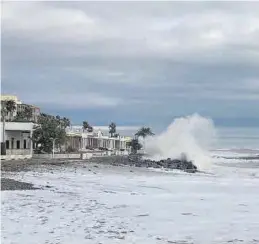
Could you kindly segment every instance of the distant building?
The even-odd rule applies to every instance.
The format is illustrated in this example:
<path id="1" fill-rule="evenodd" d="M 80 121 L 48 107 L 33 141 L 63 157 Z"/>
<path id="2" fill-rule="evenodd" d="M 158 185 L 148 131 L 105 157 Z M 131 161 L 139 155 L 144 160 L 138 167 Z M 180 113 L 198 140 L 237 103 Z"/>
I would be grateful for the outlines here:
<path id="1" fill-rule="evenodd" d="M 11 95 L 1 95 L 0 100 L 1 98 L 1 106 L 3 106 L 3 103 L 7 101 L 11 101 L 10 100 L 14 101 L 16 105 L 16 109 L 12 112 L 14 113 L 7 115 L 10 116 L 6 119 L 13 119 L 17 114 L 17 106 L 22 103 L 18 98 L 17 96 Z"/>
<path id="2" fill-rule="evenodd" d="M 16 108 L 13 112 L 13 113 L 8 115 L 7 120 L 14 120 L 17 115 L 17 114 L 25 112 L 27 107 L 28 108 L 31 109 L 32 115 L 29 121 L 36 122 L 38 121 L 38 118 L 40 114 L 40 108 L 32 105 L 21 103 L 23 102 L 19 100 L 17 96 L 11 95 L 1 95 L 1 104 L 2 106 L 4 102 L 11 100 L 15 102 Z"/>
<path id="3" fill-rule="evenodd" d="M 70 147 L 76 150 L 80 151 L 84 151 L 90 149 L 110 150 L 111 151 L 118 150 L 123 151 L 127 151 L 129 150 L 127 142 L 132 139 L 131 138 L 131 137 L 120 136 L 116 137 L 110 137 L 108 133 L 105 133 L 96 127 L 93 127 L 95 131 L 91 132 L 83 131 L 82 126 L 72 126 L 72 127 L 66 129 L 68 139 L 66 147 Z"/>
<path id="4" fill-rule="evenodd" d="M 18 98 L 17 96 L 13 95 L 1 95 L 1 101 L 7 101 L 11 100 L 15 101 L 16 104 L 21 104 L 22 103 Z"/>
<path id="5" fill-rule="evenodd" d="M 30 108 L 32 113 L 31 120 L 32 121 L 36 123 L 38 122 L 38 118 L 40 114 L 40 108 L 35 106 L 21 103 L 22 104 L 17 104 L 17 113 L 21 112 L 22 113 L 26 111 L 26 108 Z"/>
<path id="6" fill-rule="evenodd" d="M 133 137 L 137 131 L 141 126 L 117 126 L 116 129 L 116 133 L 118 133 L 123 136 L 128 136 Z M 93 126 L 93 130 L 97 132 L 100 131 L 101 131 L 103 135 L 108 136 L 109 136 L 109 127 L 108 125 L 106 126 Z M 83 131 L 82 125 L 74 125 L 69 128 L 69 129 L 71 132 L 82 133 Z"/>

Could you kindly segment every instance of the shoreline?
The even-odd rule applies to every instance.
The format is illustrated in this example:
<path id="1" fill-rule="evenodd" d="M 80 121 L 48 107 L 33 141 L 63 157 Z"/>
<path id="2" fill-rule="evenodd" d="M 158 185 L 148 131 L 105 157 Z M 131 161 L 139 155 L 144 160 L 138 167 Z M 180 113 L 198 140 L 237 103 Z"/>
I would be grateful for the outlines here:
<path id="1" fill-rule="evenodd" d="M 192 173 L 185 172 L 181 170 L 166 168 L 155 168 L 123 163 L 120 157 L 116 156 L 109 156 L 105 157 L 99 157 L 88 159 L 37 159 L 19 160 L 15 160 L 1 161 L 1 191 L 12 190 L 39 190 L 52 187 L 48 185 L 38 188 L 33 186 L 26 182 L 15 177 L 15 175 L 24 172 L 32 172 L 41 173 L 48 172 L 53 173 L 56 171 L 62 172 L 67 168 L 73 168 L 75 171 L 82 168 L 94 174 L 96 174 L 104 170 L 108 172 L 110 171 L 114 171 L 114 168 L 119 168 L 119 171 L 127 173 L 152 174 L 152 175 L 173 173 L 178 174 L 179 172 L 188 175 L 192 175 Z"/>

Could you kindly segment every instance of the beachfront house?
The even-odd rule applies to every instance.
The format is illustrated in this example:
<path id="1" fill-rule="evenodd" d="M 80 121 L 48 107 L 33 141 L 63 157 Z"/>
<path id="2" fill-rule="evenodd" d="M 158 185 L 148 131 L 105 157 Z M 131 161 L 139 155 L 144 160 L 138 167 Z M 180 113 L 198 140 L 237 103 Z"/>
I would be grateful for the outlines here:
<path id="1" fill-rule="evenodd" d="M 1 122 L 1 144 L 2 146 L 4 141 L 5 143 L 6 151 L 6 155 L 4 155 L 5 153 L 2 147 L 1 150 L 1 159 L 20 159 L 31 158 L 33 153 L 33 144 L 31 140 L 32 135 L 33 131 L 33 125 L 35 125 L 31 122 L 4 122 L 6 123 Z"/>
<path id="2" fill-rule="evenodd" d="M 77 126 L 73 126 L 69 128 L 67 128 L 67 139 L 66 148 L 72 148 L 77 151 L 98 150 L 103 150 L 110 151 L 115 153 L 121 151 L 119 152 L 123 152 L 127 153 L 129 148 L 127 147 L 127 143 L 129 139 L 129 137 L 121 136 L 115 137 L 111 137 L 107 134 L 99 129 L 94 128 L 93 132 L 88 132 L 83 130 L 82 127 Z"/>

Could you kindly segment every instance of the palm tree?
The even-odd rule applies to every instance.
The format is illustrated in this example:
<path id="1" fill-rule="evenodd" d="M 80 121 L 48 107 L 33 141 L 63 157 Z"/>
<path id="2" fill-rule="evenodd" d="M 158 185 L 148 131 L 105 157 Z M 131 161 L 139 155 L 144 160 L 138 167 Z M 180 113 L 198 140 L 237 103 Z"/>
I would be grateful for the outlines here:
<path id="1" fill-rule="evenodd" d="M 70 127 L 71 123 L 69 119 L 65 117 L 62 118 L 62 123 L 64 127 L 65 128 Z"/>
<path id="2" fill-rule="evenodd" d="M 109 126 L 109 132 L 112 138 L 113 136 L 114 138 L 114 134 L 116 133 L 116 125 L 113 121 Z"/>
<path id="3" fill-rule="evenodd" d="M 5 118 L 6 120 L 6 117 L 8 113 L 6 106 L 6 102 L 3 102 L 2 100 L 1 105 L 1 116 L 2 122 Z"/>
<path id="4" fill-rule="evenodd" d="M 31 121 L 33 116 L 33 114 L 32 107 L 28 105 L 24 108 L 24 115 L 27 121 Z"/>
<path id="5" fill-rule="evenodd" d="M 6 155 L 6 149 L 5 132 L 5 125 L 6 117 L 11 117 L 13 112 L 16 110 L 16 105 L 15 101 L 11 100 L 7 100 L 9 101 L 2 101 L 1 104 L 1 118 L 3 125 L 3 132 L 2 130 L 3 138 L 3 142 L 1 144 L 1 153 L 2 155 Z"/>
<path id="6" fill-rule="evenodd" d="M 89 125 L 87 131 L 89 132 L 93 132 L 93 127 Z"/>
<path id="7" fill-rule="evenodd" d="M 6 155 L 6 148 L 5 133 L 5 121 L 7 113 L 7 111 L 5 106 L 2 102 L 1 111 L 1 120 L 3 124 L 2 128 L 3 142 L 1 144 L 1 155 Z"/>
<path id="8" fill-rule="evenodd" d="M 142 137 L 144 139 L 148 136 L 153 136 L 154 134 L 149 127 L 143 127 L 139 129 L 135 135 L 138 137 Z"/>
<path id="9" fill-rule="evenodd" d="M 89 124 L 87 121 L 83 121 L 83 127 L 82 125 L 83 131 L 87 130 L 88 131 L 90 125 Z"/>
<path id="10" fill-rule="evenodd" d="M 61 119 L 61 118 L 58 114 L 56 117 L 57 122 L 58 121 L 62 120 Z"/>
<path id="11" fill-rule="evenodd" d="M 143 150 L 145 150 L 145 139 L 147 136 L 151 136 L 155 135 L 151 130 L 149 127 L 143 127 L 139 129 L 135 135 L 137 138 L 142 137 L 143 139 Z"/>
<path id="12" fill-rule="evenodd" d="M 12 116 L 14 111 L 16 110 L 16 104 L 14 100 L 10 100 L 6 101 L 3 105 L 5 107 L 7 114 L 8 119 L 11 119 Z"/>

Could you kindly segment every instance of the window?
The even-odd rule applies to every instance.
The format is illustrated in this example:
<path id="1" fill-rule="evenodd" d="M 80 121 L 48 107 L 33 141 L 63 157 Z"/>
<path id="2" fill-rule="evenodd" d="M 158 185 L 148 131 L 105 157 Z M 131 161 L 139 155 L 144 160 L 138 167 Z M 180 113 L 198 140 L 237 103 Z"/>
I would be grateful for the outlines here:
<path id="1" fill-rule="evenodd" d="M 10 148 L 10 144 L 9 140 L 6 140 L 6 149 L 9 149 Z"/>
<path id="2" fill-rule="evenodd" d="M 25 139 L 24 138 L 23 147 L 25 150 L 27 146 L 27 143 Z"/>
<path id="3" fill-rule="evenodd" d="M 11 138 L 11 149 L 14 149 L 14 138 Z"/>
<path id="4" fill-rule="evenodd" d="M 16 149 L 20 149 L 20 140 L 17 140 L 16 143 Z"/>

